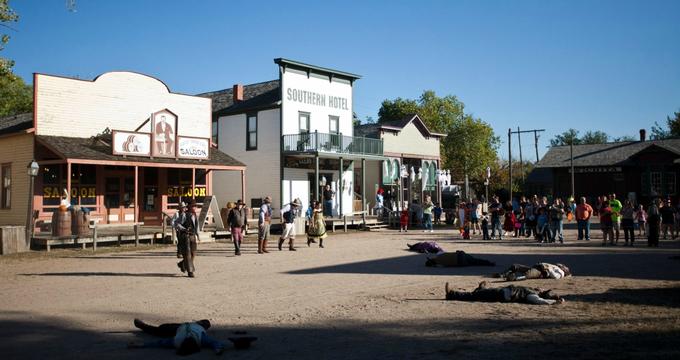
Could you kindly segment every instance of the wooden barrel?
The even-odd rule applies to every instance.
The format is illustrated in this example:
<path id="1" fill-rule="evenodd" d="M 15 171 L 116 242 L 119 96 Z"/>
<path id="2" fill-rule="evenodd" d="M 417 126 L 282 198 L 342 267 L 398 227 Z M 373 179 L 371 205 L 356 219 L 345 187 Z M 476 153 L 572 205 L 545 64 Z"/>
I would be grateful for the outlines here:
<path id="1" fill-rule="evenodd" d="M 59 237 L 71 236 L 72 232 L 71 231 L 72 226 L 71 217 L 71 213 L 68 211 L 55 211 L 53 215 L 53 219 L 52 223 L 53 229 L 53 235 Z"/>
<path id="2" fill-rule="evenodd" d="M 71 230 L 73 235 L 80 236 L 89 236 L 90 229 L 89 228 L 89 214 L 85 214 L 83 211 L 77 210 L 79 211 L 73 211 L 71 215 Z"/>

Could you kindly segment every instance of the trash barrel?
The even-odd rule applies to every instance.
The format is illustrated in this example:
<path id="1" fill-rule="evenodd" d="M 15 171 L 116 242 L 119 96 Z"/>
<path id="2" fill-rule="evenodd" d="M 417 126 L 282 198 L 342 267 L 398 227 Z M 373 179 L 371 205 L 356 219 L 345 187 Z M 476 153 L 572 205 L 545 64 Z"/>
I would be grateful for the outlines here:
<path id="1" fill-rule="evenodd" d="M 73 235 L 82 237 L 85 236 L 89 236 L 90 231 L 89 226 L 89 221 L 90 219 L 89 214 L 87 214 L 80 209 L 72 211 L 71 217 L 71 230 Z"/>

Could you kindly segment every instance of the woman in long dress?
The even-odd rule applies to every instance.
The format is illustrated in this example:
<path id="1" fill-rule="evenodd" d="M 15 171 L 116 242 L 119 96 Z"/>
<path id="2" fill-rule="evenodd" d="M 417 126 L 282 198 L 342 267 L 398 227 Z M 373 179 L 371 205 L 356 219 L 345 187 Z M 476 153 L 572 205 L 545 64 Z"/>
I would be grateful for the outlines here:
<path id="1" fill-rule="evenodd" d="M 325 220 L 323 216 L 323 210 L 320 203 L 315 202 L 312 216 L 312 220 L 307 232 L 308 240 L 307 245 L 310 246 L 313 240 L 319 240 L 319 247 L 323 249 L 323 239 L 327 237 L 325 225 Z"/>

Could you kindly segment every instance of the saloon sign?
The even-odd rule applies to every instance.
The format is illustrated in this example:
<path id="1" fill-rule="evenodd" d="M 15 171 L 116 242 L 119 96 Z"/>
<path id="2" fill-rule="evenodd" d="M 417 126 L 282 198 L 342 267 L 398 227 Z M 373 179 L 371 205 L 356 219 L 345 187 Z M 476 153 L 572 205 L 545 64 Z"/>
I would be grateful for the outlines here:
<path id="1" fill-rule="evenodd" d="M 208 159 L 210 150 L 210 140 L 206 138 L 189 137 L 177 135 L 178 125 L 178 117 L 169 110 L 165 109 L 155 113 L 150 117 L 152 133 L 144 132 L 112 130 L 112 151 L 114 155 L 154 157 L 167 157 L 187 159 Z"/>

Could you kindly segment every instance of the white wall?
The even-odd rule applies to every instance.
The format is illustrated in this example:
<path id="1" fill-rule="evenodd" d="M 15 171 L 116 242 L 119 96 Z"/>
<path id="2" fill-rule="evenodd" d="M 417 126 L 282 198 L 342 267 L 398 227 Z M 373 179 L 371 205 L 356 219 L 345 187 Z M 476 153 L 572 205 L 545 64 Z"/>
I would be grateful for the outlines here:
<path id="1" fill-rule="evenodd" d="M 283 116 L 284 120 L 282 134 L 299 134 L 298 111 L 311 113 L 310 124 L 310 132 L 317 130 L 322 133 L 329 133 L 329 115 L 339 116 L 339 131 L 346 136 L 353 136 L 352 111 L 352 85 L 341 79 L 328 80 L 328 77 L 320 78 L 316 74 L 309 77 L 304 73 L 288 68 L 282 75 L 282 91 Z M 306 103 L 293 100 L 295 90 L 307 91 L 325 96 L 325 105 Z M 330 97 L 336 97 L 344 99 L 346 109 L 337 108 L 330 105 Z"/>
<path id="2" fill-rule="evenodd" d="M 207 98 L 171 93 L 161 81 L 145 75 L 129 72 L 109 72 L 101 75 L 93 81 L 73 79 L 41 74 L 36 74 L 36 133 L 40 135 L 68 136 L 73 137 L 89 137 L 100 133 L 105 129 L 133 131 L 155 112 L 166 108 L 178 115 L 178 135 L 211 138 L 211 100 Z M 139 131 L 152 131 L 150 123 Z"/>
<path id="3" fill-rule="evenodd" d="M 381 136 L 384 142 L 383 148 L 385 153 L 404 154 L 415 154 L 433 157 L 440 157 L 440 143 L 437 137 L 426 138 L 415 125 L 412 121 L 398 133 L 386 132 Z"/>
<path id="4" fill-rule="evenodd" d="M 273 207 L 278 207 L 280 203 L 280 181 L 280 166 L 279 109 L 271 109 L 258 112 L 258 139 L 257 150 L 246 151 L 246 115 L 242 114 L 220 117 L 218 121 L 218 148 L 225 153 L 246 164 L 246 198 L 244 202 L 249 206 L 252 198 L 263 198 L 268 195 L 272 197 Z M 215 172 L 213 191 L 218 198 L 219 203 L 222 207 L 228 201 L 235 201 L 241 197 L 240 172 Z"/>

